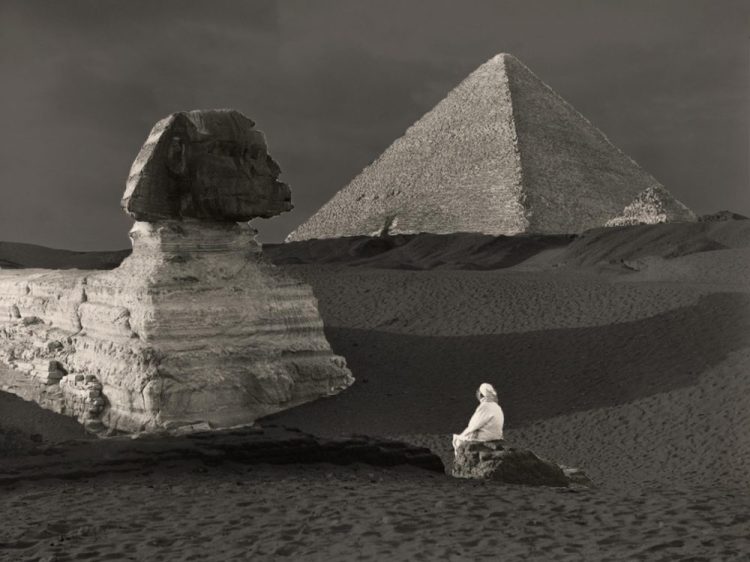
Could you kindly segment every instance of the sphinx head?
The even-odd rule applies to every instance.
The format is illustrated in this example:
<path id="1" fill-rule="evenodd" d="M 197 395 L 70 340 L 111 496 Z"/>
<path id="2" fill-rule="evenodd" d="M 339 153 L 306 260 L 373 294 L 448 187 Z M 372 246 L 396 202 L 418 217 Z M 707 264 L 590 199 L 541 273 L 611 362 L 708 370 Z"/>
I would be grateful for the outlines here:
<path id="1" fill-rule="evenodd" d="M 254 122 L 235 110 L 197 110 L 175 113 L 158 122 L 153 128 L 131 168 L 122 202 L 125 211 L 139 221 L 191 218 L 222 222 L 247 221 L 253 218 L 273 216 L 292 209 L 290 187 L 277 180 L 281 169 L 268 153 L 263 133 L 254 128 Z"/>

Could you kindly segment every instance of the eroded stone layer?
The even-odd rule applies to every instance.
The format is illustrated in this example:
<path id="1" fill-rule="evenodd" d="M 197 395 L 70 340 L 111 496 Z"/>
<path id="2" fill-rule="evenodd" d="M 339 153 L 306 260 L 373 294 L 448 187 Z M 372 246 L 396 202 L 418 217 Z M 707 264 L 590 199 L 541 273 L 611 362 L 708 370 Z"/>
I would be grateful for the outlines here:
<path id="1" fill-rule="evenodd" d="M 131 167 L 122 203 L 126 212 L 137 220 L 151 221 L 168 219 L 191 218 L 220 221 L 247 221 L 256 217 L 270 217 L 292 209 L 290 187 L 279 181 L 280 168 L 269 154 L 263 133 L 254 128 L 254 122 L 236 110 L 196 110 L 175 113 L 159 121 L 153 128 Z"/>
<path id="2" fill-rule="evenodd" d="M 354 382 L 342 358 L 331 353 L 310 287 L 284 277 L 261 257 L 252 229 L 246 225 L 189 221 L 164 221 L 153 223 L 137 222 L 131 231 L 134 252 L 118 269 L 108 272 L 0 272 L 0 360 L 12 369 L 2 378 L 5 389 L 92 424 L 98 420 L 110 428 L 134 431 L 207 422 L 217 427 L 249 423 L 259 417 L 341 390 Z"/>

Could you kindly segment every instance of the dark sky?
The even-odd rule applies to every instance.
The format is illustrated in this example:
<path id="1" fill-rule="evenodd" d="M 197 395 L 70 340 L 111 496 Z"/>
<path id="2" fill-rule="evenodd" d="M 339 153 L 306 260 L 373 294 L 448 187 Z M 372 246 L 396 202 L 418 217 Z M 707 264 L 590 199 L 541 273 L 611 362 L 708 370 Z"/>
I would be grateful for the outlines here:
<path id="1" fill-rule="evenodd" d="M 130 164 L 155 121 L 174 111 L 201 108 L 234 107 L 254 119 L 266 135 L 272 152 L 293 192 L 295 211 L 257 224 L 263 241 L 278 241 L 325 202 L 477 66 L 500 51 L 514 54 L 608 135 L 619 146 L 699 214 L 727 208 L 750 216 L 748 157 L 749 94 L 748 4 L 745 0 L 442 1 L 216 1 L 0 0 L 0 106 L 2 129 L 0 144 L 0 239 L 76 249 L 109 249 L 129 246 L 126 235 L 132 221 L 118 208 Z"/>

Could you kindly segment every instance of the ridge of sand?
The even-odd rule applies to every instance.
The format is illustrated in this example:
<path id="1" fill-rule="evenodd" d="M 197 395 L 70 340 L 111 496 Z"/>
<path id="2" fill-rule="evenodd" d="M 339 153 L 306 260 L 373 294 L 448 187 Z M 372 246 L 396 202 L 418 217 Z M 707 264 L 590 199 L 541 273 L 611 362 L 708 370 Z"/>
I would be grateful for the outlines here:
<path id="1" fill-rule="evenodd" d="M 0 241 L 0 268 L 16 269 L 35 268 L 58 269 L 112 269 L 118 266 L 126 256 L 130 254 L 131 250 L 101 251 L 75 251 L 60 249 L 55 249 L 33 244 Z"/>
<path id="2" fill-rule="evenodd" d="M 701 252 L 710 252 L 716 250 L 746 248 L 750 247 L 750 220 L 729 220 L 718 222 L 675 223 L 602 228 L 594 229 L 584 233 L 573 241 L 567 248 L 564 261 L 577 267 L 592 266 L 603 263 L 616 263 L 651 256 L 666 258 L 673 258 Z"/>
<path id="3" fill-rule="evenodd" d="M 315 265 L 334 264 L 373 268 L 419 270 L 434 269 L 459 269 L 482 270 L 524 266 L 545 270 L 567 263 L 575 267 L 588 267 L 655 256 L 669 259 L 699 252 L 750 247 L 750 220 L 726 220 L 712 222 L 641 225 L 591 230 L 577 237 L 568 235 L 541 235 L 495 236 L 473 233 L 399 235 L 378 237 L 359 236 L 263 245 L 264 254 L 277 265 Z M 0 268 L 45 268 L 114 269 L 130 253 L 130 249 L 107 252 L 74 252 L 12 242 L 0 242 Z"/>

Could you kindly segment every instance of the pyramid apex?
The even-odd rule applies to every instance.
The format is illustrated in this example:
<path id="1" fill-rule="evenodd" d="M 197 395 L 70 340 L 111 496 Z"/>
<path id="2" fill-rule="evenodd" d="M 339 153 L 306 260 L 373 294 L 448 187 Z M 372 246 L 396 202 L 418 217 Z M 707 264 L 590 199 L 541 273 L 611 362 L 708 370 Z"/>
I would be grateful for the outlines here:
<path id="1" fill-rule="evenodd" d="M 505 72 L 513 68 L 527 68 L 520 60 L 510 53 L 502 52 L 495 55 L 479 66 L 476 70 L 484 69 L 485 70 L 490 69 Z"/>
<path id="2" fill-rule="evenodd" d="M 515 61 L 519 61 L 516 57 L 510 53 L 506 52 L 502 52 L 495 55 L 486 62 L 504 62 L 510 60 Z"/>

